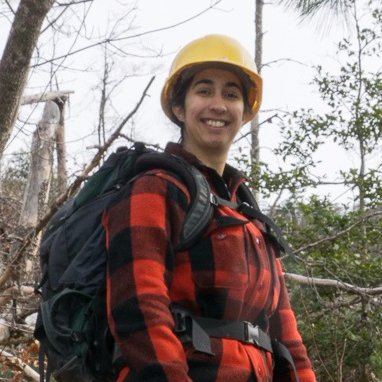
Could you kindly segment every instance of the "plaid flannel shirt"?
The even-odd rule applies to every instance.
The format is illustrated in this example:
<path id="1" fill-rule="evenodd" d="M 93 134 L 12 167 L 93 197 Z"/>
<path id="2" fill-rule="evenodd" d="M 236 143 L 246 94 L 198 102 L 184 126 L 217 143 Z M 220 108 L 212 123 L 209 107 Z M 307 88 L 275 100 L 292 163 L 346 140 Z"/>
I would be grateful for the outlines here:
<path id="1" fill-rule="evenodd" d="M 312 382 L 316 380 L 296 325 L 295 317 L 290 305 L 280 263 L 275 256 L 267 254 L 265 238 L 259 227 L 237 212 L 226 207 L 217 207 L 205 234 L 196 244 L 187 250 L 175 252 L 174 248 L 179 240 L 181 227 L 190 203 L 190 193 L 179 180 L 162 170 L 153 170 L 140 177 L 125 189 L 122 199 L 103 215 L 109 253 L 107 277 L 107 299 L 109 323 L 112 333 L 126 361 L 126 365 L 120 372 L 118 381 L 177 382 L 195 381 L 206 382 L 294 381 L 293 373 L 287 371 L 281 376 L 273 376 L 273 360 L 271 354 L 252 345 L 228 338 L 211 338 L 212 355 L 195 351 L 192 346 L 185 348 L 174 333 L 174 322 L 169 307 L 171 303 L 177 303 L 197 315 L 214 318 L 255 322 L 264 313 L 269 317 L 267 330 L 272 337 L 277 338 L 287 346 L 293 357 L 301 382 Z M 239 172 L 227 165 L 222 179 L 215 171 L 201 165 L 196 158 L 176 144 L 168 144 L 166 151 L 181 156 L 202 170 L 215 193 L 236 202 L 236 189 L 244 179 Z"/>

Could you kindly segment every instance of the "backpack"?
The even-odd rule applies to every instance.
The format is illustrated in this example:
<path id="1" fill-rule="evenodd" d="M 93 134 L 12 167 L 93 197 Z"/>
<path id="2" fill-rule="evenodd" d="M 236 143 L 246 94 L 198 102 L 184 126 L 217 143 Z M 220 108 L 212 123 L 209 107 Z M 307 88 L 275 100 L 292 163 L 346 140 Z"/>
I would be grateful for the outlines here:
<path id="1" fill-rule="evenodd" d="M 106 309 L 105 285 L 107 252 L 105 246 L 105 234 L 101 222 L 103 211 L 118 199 L 121 187 L 151 169 L 165 169 L 182 181 L 190 192 L 191 204 L 183 225 L 180 241 L 176 250 L 189 248 L 202 235 L 212 216 L 214 205 L 223 204 L 236 208 L 232 203 L 212 194 L 208 182 L 198 169 L 181 158 L 149 149 L 142 143 L 137 143 L 131 148 L 120 148 L 109 156 L 100 169 L 89 178 L 79 193 L 59 208 L 50 221 L 41 241 L 40 248 L 40 259 L 42 278 L 38 288 L 43 300 L 39 308 L 34 334 L 40 343 L 39 367 L 41 381 L 49 381 L 51 375 L 58 381 L 82 382 L 115 381 L 118 374 L 119 354 L 108 328 Z M 268 226 L 267 219 L 260 211 L 249 189 L 244 185 L 239 188 L 240 209 L 251 211 L 254 218 L 261 220 Z M 48 359 L 46 371 L 44 367 L 45 357 Z M 278 228 L 271 225 L 273 231 Z"/>

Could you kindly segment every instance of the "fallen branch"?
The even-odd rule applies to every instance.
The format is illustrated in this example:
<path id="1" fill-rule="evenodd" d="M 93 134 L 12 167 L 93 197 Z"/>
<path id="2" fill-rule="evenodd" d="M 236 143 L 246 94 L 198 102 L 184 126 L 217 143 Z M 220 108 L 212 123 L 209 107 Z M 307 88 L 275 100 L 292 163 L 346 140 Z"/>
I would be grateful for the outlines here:
<path id="1" fill-rule="evenodd" d="M 338 280 L 322 278 L 318 278 L 290 273 L 285 273 L 284 275 L 286 279 L 305 285 L 313 286 L 330 287 L 342 290 L 353 293 L 359 295 L 366 296 L 364 295 L 373 296 L 382 294 L 382 286 L 373 288 L 361 287 L 357 286 Z"/>
<path id="2" fill-rule="evenodd" d="M 25 236 L 23 242 L 18 249 L 12 256 L 6 268 L 0 278 L 0 290 L 12 275 L 13 266 L 14 268 L 21 259 L 24 252 L 32 242 L 34 238 L 46 225 L 57 209 L 61 205 L 80 188 L 81 185 L 88 175 L 99 163 L 103 155 L 110 147 L 115 140 L 119 135 L 122 129 L 126 124 L 138 110 L 147 94 L 148 90 L 156 77 L 154 75 L 148 83 L 144 90 L 140 99 L 133 110 L 125 117 L 112 134 L 103 146 L 101 146 L 87 167 L 83 171 L 81 175 L 77 177 L 64 193 L 59 196 L 54 203 L 41 219 L 40 219 L 35 228 L 31 229 Z"/>
<path id="3" fill-rule="evenodd" d="M 32 368 L 25 363 L 19 358 L 5 351 L 0 349 L 0 359 L 5 358 L 13 365 L 19 370 L 23 372 L 26 376 L 30 378 L 34 381 L 39 382 L 40 380 L 40 375 Z"/>

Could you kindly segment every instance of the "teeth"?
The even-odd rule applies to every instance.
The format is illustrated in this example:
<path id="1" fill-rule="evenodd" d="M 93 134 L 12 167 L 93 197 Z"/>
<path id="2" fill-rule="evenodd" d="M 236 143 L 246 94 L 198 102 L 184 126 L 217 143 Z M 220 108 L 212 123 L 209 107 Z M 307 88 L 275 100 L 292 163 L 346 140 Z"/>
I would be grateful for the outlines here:
<path id="1" fill-rule="evenodd" d="M 226 124 L 225 123 L 224 121 L 212 120 L 206 120 L 206 124 L 210 125 L 208 126 L 217 127 L 222 127 Z"/>

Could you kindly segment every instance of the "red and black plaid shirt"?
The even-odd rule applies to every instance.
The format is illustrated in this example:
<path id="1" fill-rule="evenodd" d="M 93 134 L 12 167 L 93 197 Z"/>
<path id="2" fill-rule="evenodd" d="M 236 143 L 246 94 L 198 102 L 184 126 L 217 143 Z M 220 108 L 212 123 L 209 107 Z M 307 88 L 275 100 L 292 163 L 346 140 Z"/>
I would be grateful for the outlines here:
<path id="1" fill-rule="evenodd" d="M 195 351 L 192 347 L 185 348 L 174 333 L 174 322 L 169 307 L 171 303 L 177 303 L 196 315 L 221 319 L 256 322 L 264 312 L 269 318 L 269 334 L 283 342 L 289 349 L 293 357 L 301 382 L 316 382 L 309 359 L 296 326 L 296 320 L 290 306 L 280 263 L 275 257 L 267 254 L 264 238 L 259 228 L 239 213 L 226 207 L 217 207 L 205 235 L 189 250 L 174 252 L 190 200 L 190 194 L 181 182 L 163 170 L 154 170 L 140 177 L 125 189 L 124 197 L 104 215 L 108 249 L 107 298 L 110 328 L 127 363 L 120 373 L 118 381 L 194 382 L 249 382 L 253 381 L 269 382 L 277 378 L 272 376 L 273 362 L 271 354 L 252 345 L 231 339 L 211 338 L 212 355 Z M 179 145 L 169 144 L 165 151 L 181 156 L 201 169 L 207 178 L 214 192 L 235 202 L 237 188 L 244 179 L 239 172 L 227 165 L 223 178 L 214 171 L 201 165 L 194 156 L 184 151 Z M 293 373 L 287 372 L 276 381 L 294 381 Z"/>

